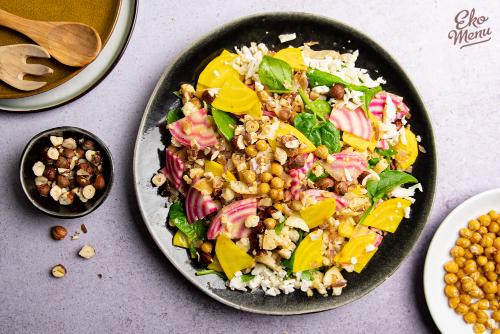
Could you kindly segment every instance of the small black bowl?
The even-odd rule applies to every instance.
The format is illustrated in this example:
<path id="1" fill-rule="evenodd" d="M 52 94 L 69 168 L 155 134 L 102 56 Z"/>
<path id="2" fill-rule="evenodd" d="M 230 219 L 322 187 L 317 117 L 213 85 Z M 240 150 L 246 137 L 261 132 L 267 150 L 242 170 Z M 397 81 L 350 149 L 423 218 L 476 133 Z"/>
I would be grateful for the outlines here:
<path id="1" fill-rule="evenodd" d="M 64 126 L 43 131 L 32 138 L 23 151 L 20 162 L 20 179 L 21 185 L 29 201 L 39 210 L 44 213 L 57 218 L 76 218 L 84 216 L 90 213 L 99 207 L 104 201 L 108 195 L 112 186 L 114 170 L 112 156 L 108 148 L 98 137 L 91 133 L 80 128 L 68 126 Z M 52 146 L 49 137 L 53 135 L 73 138 L 77 141 L 82 138 L 93 140 L 96 144 L 96 150 L 100 151 L 103 163 L 103 169 L 102 173 L 106 181 L 104 189 L 96 193 L 95 197 L 85 203 L 76 198 L 73 204 L 67 206 L 61 205 L 50 197 L 44 197 L 40 195 L 35 185 L 35 176 L 32 170 L 33 164 L 41 159 L 41 152 L 43 148 Z"/>

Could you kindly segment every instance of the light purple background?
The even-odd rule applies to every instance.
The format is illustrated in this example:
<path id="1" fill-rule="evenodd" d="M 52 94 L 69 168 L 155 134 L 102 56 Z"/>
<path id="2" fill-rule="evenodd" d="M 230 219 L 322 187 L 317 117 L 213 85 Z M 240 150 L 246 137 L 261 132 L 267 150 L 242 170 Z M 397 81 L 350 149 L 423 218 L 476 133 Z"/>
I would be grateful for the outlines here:
<path id="1" fill-rule="evenodd" d="M 459 10 L 470 7 L 472 2 L 452 0 L 405 2 L 395 0 L 377 1 L 180 1 L 142 0 L 134 33 L 126 53 L 113 72 L 94 90 L 77 101 L 55 110 L 26 115 L 0 113 L 1 172 L 0 229 L 0 333 L 95 333 L 118 332 L 149 333 L 159 332 L 178 333 L 285 333 L 347 332 L 352 333 L 424 333 L 436 330 L 426 309 L 422 285 L 422 272 L 426 249 L 435 229 L 449 211 L 469 196 L 499 186 L 500 62 L 500 3 L 493 1 L 474 1 L 477 15 L 488 15 L 493 34 L 491 42 L 459 50 L 448 40 L 447 35 Z M 433 122 L 439 158 L 439 178 L 435 204 L 427 226 L 415 249 L 392 277 L 364 298 L 342 308 L 317 314 L 288 317 L 259 316 L 236 311 L 211 300 L 183 279 L 154 244 L 138 215 L 132 188 L 131 159 L 137 128 L 148 98 L 165 67 L 182 51 L 208 31 L 237 18 L 249 14 L 276 10 L 318 13 L 340 20 L 366 33 L 377 41 L 397 59 L 420 91 Z M 42 215 L 30 206 L 21 191 L 18 179 L 18 161 L 25 144 L 37 132 L 60 125 L 75 125 L 96 133 L 110 146 L 116 166 L 115 183 L 109 199 L 95 212 L 79 220 L 63 221 Z M 76 240 L 52 241 L 49 235 L 50 226 L 63 223 L 72 234 L 82 222 L 88 226 L 89 233 Z M 50 267 L 62 262 L 70 271 L 63 280 L 54 280 L 49 274 Z M 96 248 L 97 256 L 87 262 L 75 255 L 86 242 Z"/>

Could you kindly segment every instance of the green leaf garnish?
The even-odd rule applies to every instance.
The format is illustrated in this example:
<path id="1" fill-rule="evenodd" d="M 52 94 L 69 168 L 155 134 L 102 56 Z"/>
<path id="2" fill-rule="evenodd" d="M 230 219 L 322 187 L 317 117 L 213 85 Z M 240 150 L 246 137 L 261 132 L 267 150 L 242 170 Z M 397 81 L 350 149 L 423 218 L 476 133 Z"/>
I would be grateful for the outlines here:
<path id="1" fill-rule="evenodd" d="M 252 280 L 255 276 L 256 275 L 249 274 L 245 274 L 241 276 L 241 278 L 242 282 L 246 283 Z"/>
<path id="2" fill-rule="evenodd" d="M 207 226 L 203 220 L 199 220 L 193 223 L 194 224 L 189 224 L 186 215 L 182 206 L 179 202 L 176 202 L 171 205 L 169 209 L 169 214 L 168 218 L 170 223 L 175 226 L 187 236 L 190 246 L 189 248 L 191 255 L 193 258 L 197 256 L 196 250 L 194 246 L 196 241 L 200 240 L 204 240 L 207 230 Z"/>
<path id="3" fill-rule="evenodd" d="M 418 183 L 418 180 L 413 176 L 407 173 L 395 170 L 386 170 L 379 174 L 380 180 L 376 181 L 374 180 L 369 180 L 367 184 L 367 188 L 368 192 L 372 199 L 373 203 L 376 203 L 380 199 L 384 197 L 387 193 L 396 187 L 404 184 L 411 183 Z"/>
<path id="4" fill-rule="evenodd" d="M 167 124 L 170 124 L 184 117 L 184 115 L 181 108 L 171 108 L 167 113 L 166 118 Z"/>
<path id="5" fill-rule="evenodd" d="M 290 65 L 284 61 L 273 57 L 268 56 L 264 56 L 260 64 L 258 72 L 260 80 L 262 84 L 266 85 L 271 92 L 283 93 L 290 92 L 292 81 L 292 75 L 293 71 Z"/>
<path id="6" fill-rule="evenodd" d="M 232 116 L 228 113 L 218 109 L 211 107 L 212 116 L 219 133 L 224 136 L 227 141 L 231 141 L 234 136 L 234 132 L 236 127 L 237 119 Z"/>

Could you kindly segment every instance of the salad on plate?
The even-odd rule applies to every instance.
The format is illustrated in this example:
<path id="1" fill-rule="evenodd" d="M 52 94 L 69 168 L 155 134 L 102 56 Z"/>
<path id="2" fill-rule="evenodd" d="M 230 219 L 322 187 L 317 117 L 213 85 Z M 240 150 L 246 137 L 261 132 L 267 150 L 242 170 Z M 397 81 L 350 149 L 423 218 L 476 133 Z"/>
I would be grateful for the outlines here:
<path id="1" fill-rule="evenodd" d="M 182 100 L 181 107 L 166 112 L 166 127 L 171 139 L 164 153 L 163 167 L 151 180 L 168 198 L 169 213 L 167 226 L 174 230 L 173 245 L 187 249 L 187 254 L 199 268 L 198 275 L 217 274 L 227 281 L 228 288 L 247 292 L 259 290 L 270 296 L 301 290 L 307 294 L 340 295 L 348 283 L 342 273 L 349 272 L 361 273 L 382 244 L 385 235 L 395 233 L 402 220 L 410 217 L 415 191 L 423 189 L 411 172 L 419 153 L 425 151 L 410 124 L 410 110 L 401 97 L 383 89 L 384 78 L 372 79 L 367 70 L 355 67 L 358 52 L 342 53 L 332 50 L 314 50 L 316 43 L 307 43 L 300 47 L 285 47 L 279 50 L 271 50 L 264 44 L 252 43 L 232 51 L 224 50 L 203 69 L 195 83 L 180 83 L 180 90 L 174 93 Z"/>

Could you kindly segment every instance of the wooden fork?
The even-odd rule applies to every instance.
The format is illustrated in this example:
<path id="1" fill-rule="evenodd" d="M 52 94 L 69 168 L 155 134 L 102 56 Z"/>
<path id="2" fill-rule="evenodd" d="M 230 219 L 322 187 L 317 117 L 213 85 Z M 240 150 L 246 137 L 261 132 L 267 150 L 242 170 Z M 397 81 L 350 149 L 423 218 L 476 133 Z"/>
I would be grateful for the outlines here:
<path id="1" fill-rule="evenodd" d="M 20 90 L 29 91 L 38 89 L 44 86 L 46 82 L 23 80 L 24 76 L 27 74 L 39 76 L 45 75 L 53 73 L 53 70 L 49 67 L 39 64 L 28 64 L 26 61 L 28 57 L 50 58 L 49 53 L 43 48 L 37 45 L 29 44 L 18 44 L 16 45 L 0 46 L 0 80 Z"/>

